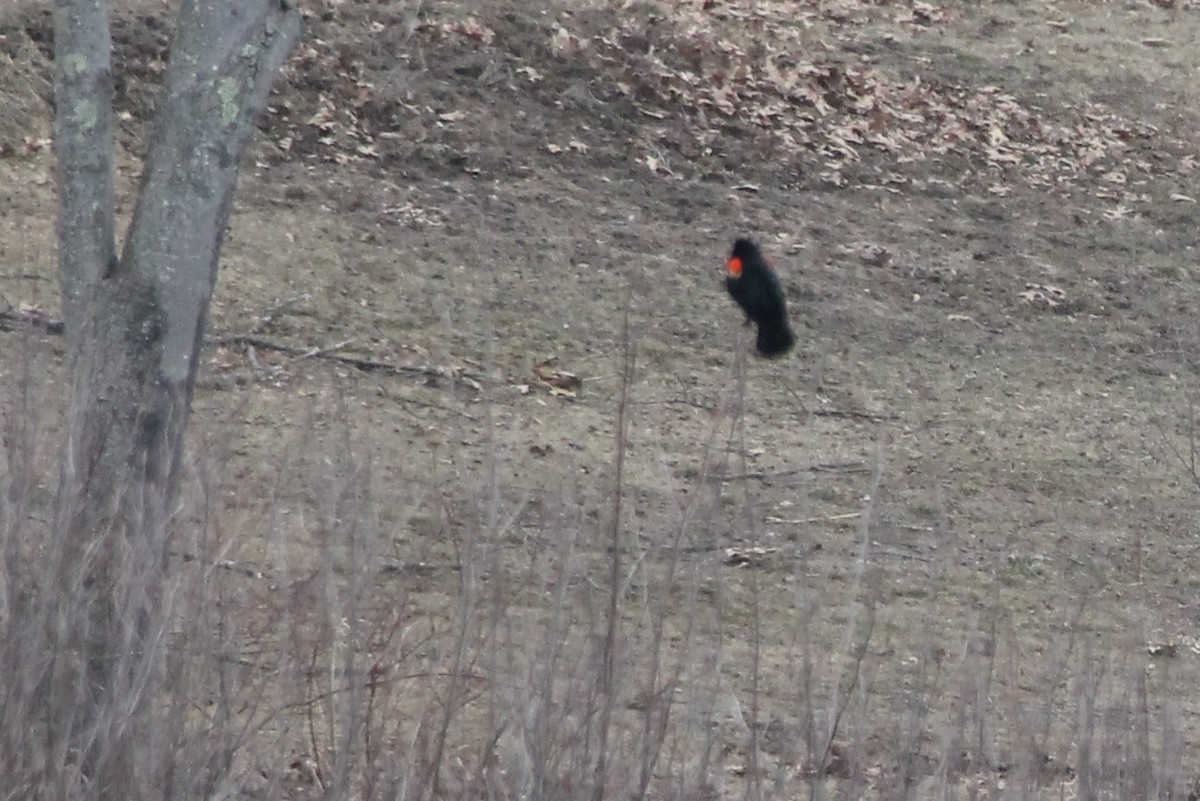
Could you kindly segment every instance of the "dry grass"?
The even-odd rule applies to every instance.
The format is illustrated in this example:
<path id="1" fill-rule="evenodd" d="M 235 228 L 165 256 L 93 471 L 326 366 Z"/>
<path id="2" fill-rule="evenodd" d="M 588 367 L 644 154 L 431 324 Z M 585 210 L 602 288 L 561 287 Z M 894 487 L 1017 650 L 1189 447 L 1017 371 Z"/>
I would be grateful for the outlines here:
<path id="1" fill-rule="evenodd" d="M 947 628 L 938 602 L 927 603 L 920 623 L 897 620 L 877 586 L 889 557 L 875 540 L 887 448 L 879 448 L 858 520 L 856 557 L 837 597 L 813 580 L 803 553 L 775 565 L 746 546 L 747 565 L 734 580 L 708 521 L 730 500 L 715 480 L 702 496 L 678 495 L 676 527 L 647 537 L 630 514 L 620 457 L 645 445 L 625 427 L 636 418 L 636 393 L 616 406 L 607 502 L 579 506 L 560 496 L 532 520 L 533 499 L 513 499 L 494 462 L 468 470 L 459 486 L 380 485 L 367 442 L 332 383 L 311 405 L 305 429 L 281 443 L 273 488 L 251 505 L 239 498 L 238 478 L 225 470 L 236 447 L 235 425 L 198 432 L 171 568 L 169 629 L 159 644 L 153 747 L 123 793 L 165 786 L 162 797 L 295 798 L 865 798 L 1078 797 L 1122 799 L 1180 797 L 1186 785 L 1178 712 L 1160 701 L 1169 660 L 1146 672 L 1143 658 L 1088 630 L 1083 599 L 1047 647 L 1031 650 L 1018 618 L 994 597 Z M 3 717 L 11 797 L 112 797 L 49 771 L 38 722 L 47 708 L 29 703 L 47 647 L 38 605 L 22 602 L 43 580 L 31 540 L 53 551 L 53 533 L 31 522 L 30 489 L 45 482 L 38 451 L 50 446 L 30 405 L 9 420 L 4 582 L 11 611 L 4 619 L 9 666 Z M 743 424 L 745 362 L 741 360 L 713 425 L 702 479 L 718 479 L 747 469 Z M 397 504 L 413 519 L 438 519 L 446 560 L 405 563 L 379 511 Z M 731 501 L 751 544 L 761 537 L 756 494 L 746 483 Z M 782 586 L 791 597 L 789 615 L 770 596 Z M 256 551 L 262 561 L 229 560 L 230 554 Z"/>
<path id="2" fill-rule="evenodd" d="M 157 659 L 156 721 L 139 781 L 169 798 L 1187 798 L 1196 775 L 1191 624 L 1193 468 L 1187 388 L 1196 341 L 1186 251 L 1195 222 L 1167 184 L 1130 188 L 1131 199 L 1082 173 L 1081 190 L 1048 197 L 1001 171 L 994 196 L 945 180 L 954 160 L 923 167 L 872 161 L 908 180 L 889 189 L 819 187 L 819 160 L 800 152 L 795 175 L 731 126 L 726 132 L 759 192 L 729 189 L 747 178 L 714 156 L 672 150 L 692 128 L 621 107 L 584 61 L 546 58 L 542 17 L 519 3 L 445 4 L 393 52 L 369 24 L 407 4 L 348 5 L 318 25 L 320 47 L 294 65 L 287 101 L 302 124 L 336 68 L 394 94 L 354 112 L 404 135 L 380 141 L 381 160 L 336 164 L 311 126 L 281 155 L 282 121 L 247 170 L 213 313 L 217 334 L 253 330 L 304 349 L 352 340 L 354 352 L 399 362 L 446 364 L 499 379 L 480 385 L 379 377 L 317 360 L 229 348 L 210 351 L 206 372 L 263 367 L 264 382 L 198 394 L 185 499 L 171 561 L 171 614 Z M 1168 63 L 1193 51 L 1139 44 L 1165 22 L 1150 8 L 1071 3 L 1071 39 L 1046 24 L 1046 8 L 949 4 L 951 23 L 931 29 L 905 24 L 900 42 L 879 37 L 906 7 L 850 5 L 871 10 L 866 26 L 820 18 L 902 84 L 914 71 L 974 93 L 978 74 L 1053 118 L 1063 94 L 1116 86 L 1102 100 L 1135 119 L 1190 119 Z M 53 619 L 13 611 L 45 585 L 37 557 L 55 545 L 45 517 L 54 482 L 60 366 L 54 339 L 4 333 L 4 566 L 3 798 L 101 796 L 52 772 L 33 699 Z M 728 228 L 770 232 L 803 333 L 799 356 L 778 370 L 750 359 L 714 278 Z M 4 303 L 53 307 L 49 162 L 39 153 L 0 166 L 22 188 L 0 218 Z M 550 356 L 585 378 L 582 397 L 569 404 L 530 384 L 530 365 Z M 1062 285 L 1084 305 L 1076 315 L 1041 314 L 1016 301 L 1026 279 Z M 495 47 L 435 33 L 471 12 L 501 32 Z M 1138 84 L 1101 55 L 1119 29 L 1114 48 L 1146 71 L 1163 52 L 1154 83 Z M 132 61 L 160 33 L 130 17 L 120 50 Z M 653 3 L 621 19 L 637 35 L 661 35 Z M 639 160 L 648 141 L 669 157 L 675 175 L 652 173 Z M 137 85 L 124 139 L 137 142 L 146 85 Z M 604 32 L 604 20 L 579 13 L 558 18 L 574 31 Z M 1183 126 L 1163 137 L 1174 160 L 1189 139 Z M 516 90 L 474 79 L 514 70 Z M 601 105 L 562 97 L 580 81 Z M 125 205 L 137 181 L 133 168 L 119 177 Z M 1131 218 L 1104 216 L 1129 201 Z"/>

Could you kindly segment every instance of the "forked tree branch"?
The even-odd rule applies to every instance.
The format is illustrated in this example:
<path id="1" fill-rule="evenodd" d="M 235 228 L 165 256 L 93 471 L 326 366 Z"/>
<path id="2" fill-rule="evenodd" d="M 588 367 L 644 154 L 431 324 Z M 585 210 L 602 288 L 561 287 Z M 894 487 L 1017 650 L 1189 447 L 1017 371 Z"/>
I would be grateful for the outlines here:
<path id="1" fill-rule="evenodd" d="M 299 39 L 299 13 L 288 0 L 183 0 L 142 185 L 120 268 L 137 272 L 140 282 L 155 287 L 166 325 L 160 371 L 171 384 L 192 379 L 209 300 L 215 284 L 217 261 L 228 217 L 241 157 L 266 101 L 272 80 Z"/>
<path id="2" fill-rule="evenodd" d="M 78 772 L 99 799 L 130 801 L 165 797 L 156 776 L 164 743 L 148 737 L 166 626 L 163 581 L 199 349 L 241 159 L 267 98 L 273 78 L 300 37 L 300 16 L 289 0 L 183 0 L 132 224 L 120 260 L 114 258 L 111 126 L 113 104 L 107 0 L 58 0 L 56 15 L 56 133 L 59 159 L 60 265 L 70 356 L 71 393 L 52 540 L 45 544 L 46 559 L 56 566 L 55 583 L 42 599 L 48 620 L 56 620 L 46 651 L 58 655 L 36 688 L 28 708 L 46 710 L 48 765 L 59 765 L 64 778 Z"/>

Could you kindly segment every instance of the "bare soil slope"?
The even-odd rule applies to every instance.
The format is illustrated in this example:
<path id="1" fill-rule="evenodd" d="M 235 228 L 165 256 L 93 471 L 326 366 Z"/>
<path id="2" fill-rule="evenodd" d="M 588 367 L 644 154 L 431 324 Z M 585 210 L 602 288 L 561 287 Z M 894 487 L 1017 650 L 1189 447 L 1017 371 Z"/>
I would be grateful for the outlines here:
<path id="1" fill-rule="evenodd" d="M 892 753 L 930 753 L 929 776 L 950 748 L 965 755 L 955 771 L 999 775 L 1031 753 L 1073 778 L 1080 757 L 1073 716 L 1085 685 L 1114 710 L 1146 686 L 1145 719 L 1181 727 L 1182 776 L 1198 771 L 1196 714 L 1196 499 L 1192 408 L 1197 372 L 1195 244 L 1198 227 L 1200 12 L 1189 3 L 870 3 L 850 2 L 555 3 L 443 1 L 314 4 L 305 43 L 286 71 L 243 176 L 210 325 L 213 338 L 195 407 L 196 452 L 221 454 L 216 498 L 237 537 L 228 555 L 275 576 L 305 577 L 335 549 L 328 541 L 357 507 L 340 482 L 369 462 L 375 526 L 368 552 L 400 567 L 380 580 L 381 599 L 403 597 L 414 618 L 451 619 L 463 588 L 458 559 L 490 531 L 488 572 L 509 609 L 539 610 L 556 598 L 540 557 L 571 541 L 568 604 L 590 599 L 607 563 L 618 405 L 627 397 L 622 539 L 632 593 L 660 598 L 688 675 L 713 698 L 733 697 L 751 729 L 798 741 L 810 695 L 834 705 L 857 653 L 871 699 L 836 739 L 861 745 L 857 776 L 893 782 Z M 54 314 L 53 183 L 43 107 L 28 134 L 1 144 L 0 300 Z M 736 235 L 757 237 L 781 274 L 801 344 L 785 361 L 761 361 L 720 283 L 725 250 Z M 123 209 L 127 214 L 169 32 L 157 5 L 118 4 Z M 0 50 L 43 78 L 51 45 L 49 11 L 26 2 L 0 14 Z M 54 337 L 32 338 L 40 392 L 53 397 L 59 356 Z M 724 755 L 736 786 L 749 741 L 736 726 Z M 4 386 L 13 386 L 27 348 L 4 347 Z M 831 755 L 776 748 L 796 769 Z M 1105 718 L 1119 747 L 1134 723 Z M 919 707 L 916 744 L 896 746 Z M 963 715 L 989 723 L 973 736 L 962 730 Z M 817 677 L 800 678 L 815 642 Z"/>

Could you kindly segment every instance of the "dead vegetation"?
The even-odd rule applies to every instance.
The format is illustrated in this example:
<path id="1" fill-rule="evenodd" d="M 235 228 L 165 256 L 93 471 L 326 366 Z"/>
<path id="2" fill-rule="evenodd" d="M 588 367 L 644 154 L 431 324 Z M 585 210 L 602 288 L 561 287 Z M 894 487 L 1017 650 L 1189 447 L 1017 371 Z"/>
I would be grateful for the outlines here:
<path id="1" fill-rule="evenodd" d="M 181 615 L 172 637 L 176 746 L 214 759 L 187 765 L 189 781 L 218 776 L 233 797 L 593 797 L 857 797 L 1184 798 L 1195 792 L 1192 723 L 1195 487 L 1187 478 L 1198 295 L 1189 261 L 1196 225 L 1195 3 L 578 2 L 549 7 L 496 3 L 318 3 L 246 171 L 219 284 L 199 401 L 186 532 L 176 551 Z M 33 375 L 31 397 L 7 395 L 8 409 L 45 410 L 24 482 L 31 542 L 53 474 L 54 400 L 60 393 L 52 254 L 43 246 L 53 215 L 45 106 L 0 162 L 14 189 L 0 223 L 0 298 L 12 313 L 3 385 Z M 749 346 L 717 281 L 729 239 L 757 231 L 780 265 L 801 338 L 798 357 L 777 370 L 741 358 Z M 134 181 L 168 33 L 157 4 L 127 3 L 116 26 L 126 190 Z M 23 72 L 22 97 L 46 80 L 47 18 L 35 4 L 0 13 L 1 50 Z M 615 638 L 604 615 L 617 589 Z M 597 772 L 603 729 L 609 761 Z"/>

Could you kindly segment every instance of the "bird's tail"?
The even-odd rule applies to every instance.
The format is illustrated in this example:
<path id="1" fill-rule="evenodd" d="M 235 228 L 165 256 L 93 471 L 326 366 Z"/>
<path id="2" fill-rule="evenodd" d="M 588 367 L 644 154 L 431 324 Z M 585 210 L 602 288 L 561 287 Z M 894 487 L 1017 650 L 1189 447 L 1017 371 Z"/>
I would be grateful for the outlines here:
<path id="1" fill-rule="evenodd" d="M 756 348 L 761 355 L 770 358 L 781 356 L 789 351 L 795 343 L 795 336 L 786 321 L 781 321 L 775 324 L 759 326 L 756 342 Z"/>

